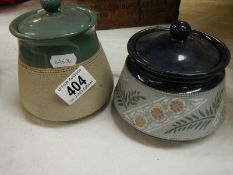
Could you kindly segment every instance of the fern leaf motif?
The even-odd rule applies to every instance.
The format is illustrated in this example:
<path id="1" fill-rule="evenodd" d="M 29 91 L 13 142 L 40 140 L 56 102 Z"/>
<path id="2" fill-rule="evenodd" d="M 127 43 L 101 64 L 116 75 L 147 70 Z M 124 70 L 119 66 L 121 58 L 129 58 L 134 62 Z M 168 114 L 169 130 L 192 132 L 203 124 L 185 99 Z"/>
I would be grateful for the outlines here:
<path id="1" fill-rule="evenodd" d="M 187 116 L 180 120 L 176 122 L 172 125 L 173 127 L 173 128 L 165 132 L 164 134 L 176 133 L 181 131 L 194 130 L 199 130 L 207 128 L 208 126 L 215 117 L 218 109 L 219 109 L 222 99 L 222 95 L 224 91 L 224 89 L 222 89 L 218 91 L 210 107 L 206 109 L 203 111 L 199 110 L 197 114 L 192 114 L 191 116 Z"/>
<path id="2" fill-rule="evenodd" d="M 123 106 L 126 109 L 130 106 L 138 105 L 136 104 L 141 100 L 146 100 L 146 97 L 140 95 L 140 92 L 135 90 L 129 91 L 128 92 L 122 89 L 122 88 L 118 88 L 120 89 L 116 90 L 116 96 L 117 100 L 116 100 L 119 106 Z"/>

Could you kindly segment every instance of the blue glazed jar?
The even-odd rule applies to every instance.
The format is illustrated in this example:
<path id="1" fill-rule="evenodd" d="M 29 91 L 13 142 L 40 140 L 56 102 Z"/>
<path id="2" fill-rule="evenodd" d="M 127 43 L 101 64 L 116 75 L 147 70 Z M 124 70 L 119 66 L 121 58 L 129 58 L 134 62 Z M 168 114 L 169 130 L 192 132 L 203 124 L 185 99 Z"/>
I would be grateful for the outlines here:
<path id="1" fill-rule="evenodd" d="M 142 132 L 155 137 L 171 140 L 191 140 L 203 137 L 215 131 L 223 121 L 224 117 L 222 114 L 223 110 L 225 93 L 225 68 L 228 64 L 230 59 L 230 53 L 226 46 L 219 40 L 205 33 L 191 29 L 190 25 L 186 22 L 182 21 L 177 21 L 168 28 L 158 28 L 158 27 L 146 29 L 135 34 L 128 42 L 128 49 L 129 55 L 126 60 L 125 66 L 119 80 L 114 93 L 114 104 L 119 115 L 132 126 Z"/>

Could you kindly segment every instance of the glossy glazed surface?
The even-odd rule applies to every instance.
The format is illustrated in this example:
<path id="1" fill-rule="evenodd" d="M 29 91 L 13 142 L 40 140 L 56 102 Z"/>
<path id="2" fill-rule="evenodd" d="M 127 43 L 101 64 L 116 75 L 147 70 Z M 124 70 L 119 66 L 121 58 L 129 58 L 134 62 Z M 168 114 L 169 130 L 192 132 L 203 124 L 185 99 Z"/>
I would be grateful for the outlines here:
<path id="1" fill-rule="evenodd" d="M 182 79 L 186 81 L 193 81 L 193 79 L 201 79 L 212 76 L 223 70 L 228 65 L 230 57 L 230 52 L 222 42 L 204 33 L 200 32 L 194 30 L 190 31 L 186 27 L 183 33 L 183 25 L 178 26 L 174 29 L 171 25 L 171 29 L 167 28 L 151 28 L 143 30 L 137 33 L 129 40 L 128 45 L 129 59 L 131 60 L 132 64 L 136 64 L 144 70 L 151 74 L 161 76 L 169 81 L 169 79 Z M 174 31 L 178 28 L 180 31 L 176 32 Z M 178 22 L 179 25 L 182 22 Z"/>
<path id="2" fill-rule="evenodd" d="M 94 28 L 82 34 L 76 36 L 72 36 L 67 38 L 63 38 L 54 40 L 40 41 L 28 40 L 24 40 L 20 39 L 19 42 L 19 52 L 20 58 L 24 64 L 34 67 L 45 68 L 52 68 L 52 66 L 50 62 L 51 56 L 56 55 L 62 55 L 67 54 L 74 53 L 77 58 L 76 64 L 80 63 L 80 62 L 84 61 L 94 55 L 100 47 L 100 43 L 99 42 Z"/>
<path id="3" fill-rule="evenodd" d="M 186 79 L 180 78 L 171 78 L 167 79 L 167 77 L 162 75 L 154 74 L 152 74 L 136 64 L 128 57 L 127 57 L 126 61 L 126 65 L 128 69 L 128 70 L 137 80 L 146 85 L 152 88 L 163 91 L 167 92 L 178 93 L 184 93 L 203 92 L 209 90 L 213 88 L 219 84 L 224 78 L 225 76 L 225 72 L 224 70 L 219 72 L 213 76 L 205 78 L 199 79 L 192 79 L 192 81 Z"/>
<path id="4" fill-rule="evenodd" d="M 17 37 L 22 39 L 43 40 L 48 40 L 55 39 L 63 37 L 68 37 L 86 32 L 93 27 L 96 23 L 96 16 L 93 12 L 88 9 L 83 8 L 74 6 L 64 6 L 60 7 L 59 0 L 53 1 L 41 0 L 41 4 L 45 9 L 34 10 L 26 13 L 16 18 L 10 25 L 10 29 L 11 33 Z"/>
<path id="5" fill-rule="evenodd" d="M 188 36 L 184 42 L 172 41 L 171 35 L 165 31 L 156 33 L 154 32 L 143 36 L 136 41 L 135 47 L 137 54 L 141 59 L 141 61 L 149 65 L 153 66 L 155 70 L 162 71 L 168 71 L 173 73 L 188 74 L 196 74 L 204 72 L 207 72 L 213 68 L 218 64 L 220 60 L 220 56 L 217 48 L 212 45 L 208 40 L 202 39 L 202 42 L 198 41 L 198 35 L 196 36 L 193 34 L 192 36 Z"/>
<path id="6" fill-rule="evenodd" d="M 10 25 L 10 30 L 12 34 L 19 38 L 19 57 L 23 63 L 29 66 L 41 68 L 51 68 L 53 67 L 50 62 L 52 56 L 69 54 L 73 54 L 77 57 L 76 65 L 94 55 L 100 47 L 99 41 L 97 37 L 95 29 L 96 19 L 96 15 L 91 11 L 87 9 L 79 7 L 60 7 L 59 0 L 53 0 L 49 1 L 45 0 L 41 0 L 41 4 L 44 9 L 36 10 L 26 13 L 16 18 Z"/>
<path id="7" fill-rule="evenodd" d="M 90 14 L 88 10 L 77 7 L 62 7 L 59 11 L 55 13 L 49 14 L 44 10 L 40 10 L 36 11 L 34 15 L 31 15 L 25 18 L 23 21 L 19 22 L 18 27 L 18 32 L 32 39 L 52 39 L 77 33 L 81 33 L 87 30 L 95 24 L 94 14 Z"/>
<path id="8" fill-rule="evenodd" d="M 59 11 L 59 8 L 61 4 L 61 0 L 40 0 L 41 5 L 46 11 L 50 13 L 54 13 Z"/>

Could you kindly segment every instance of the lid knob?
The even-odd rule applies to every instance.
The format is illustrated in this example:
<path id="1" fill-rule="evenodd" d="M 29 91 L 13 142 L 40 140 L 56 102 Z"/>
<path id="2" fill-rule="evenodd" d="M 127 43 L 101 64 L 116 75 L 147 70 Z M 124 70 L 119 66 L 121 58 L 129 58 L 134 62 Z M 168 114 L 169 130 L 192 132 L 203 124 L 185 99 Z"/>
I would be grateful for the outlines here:
<path id="1" fill-rule="evenodd" d="M 53 13 L 58 12 L 58 10 L 61 4 L 61 0 L 40 0 L 41 6 L 49 13 Z"/>
<path id="2" fill-rule="evenodd" d="M 187 22 L 183 21 L 177 21 L 171 25 L 170 28 L 170 32 L 172 36 L 172 38 L 178 41 L 183 41 L 190 35 L 192 30 L 190 25 Z"/>

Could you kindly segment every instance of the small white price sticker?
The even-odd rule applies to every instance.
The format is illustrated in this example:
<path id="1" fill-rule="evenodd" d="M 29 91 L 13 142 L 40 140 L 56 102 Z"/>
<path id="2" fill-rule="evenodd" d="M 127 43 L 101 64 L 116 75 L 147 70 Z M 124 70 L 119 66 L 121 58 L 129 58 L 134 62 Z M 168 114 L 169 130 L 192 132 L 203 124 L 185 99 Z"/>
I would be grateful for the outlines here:
<path id="1" fill-rule="evenodd" d="M 60 55 L 57 55 L 51 56 L 50 62 L 53 67 L 53 68 L 57 68 L 62 67 L 71 66 L 76 64 L 77 59 L 74 53 L 70 54 Z"/>
<path id="2" fill-rule="evenodd" d="M 71 105 L 79 98 L 89 90 L 96 82 L 96 81 L 90 73 L 82 66 L 80 66 L 64 81 L 55 89 L 55 93 L 61 98 L 69 105 Z"/>

